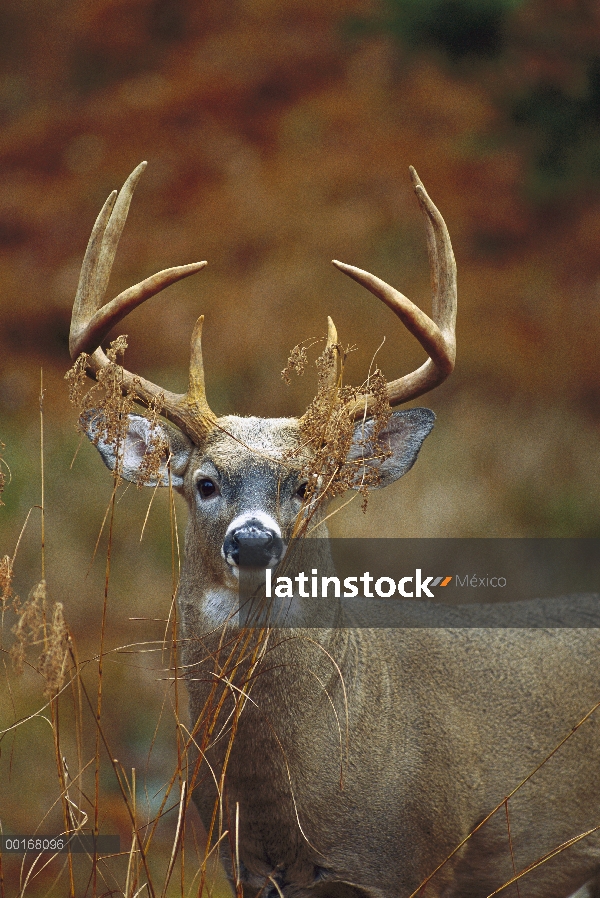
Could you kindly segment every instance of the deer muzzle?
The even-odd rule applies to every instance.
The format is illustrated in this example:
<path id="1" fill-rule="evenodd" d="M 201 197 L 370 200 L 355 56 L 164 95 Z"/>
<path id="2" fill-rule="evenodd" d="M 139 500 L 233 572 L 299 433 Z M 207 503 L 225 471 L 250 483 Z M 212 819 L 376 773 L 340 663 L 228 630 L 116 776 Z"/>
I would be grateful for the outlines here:
<path id="1" fill-rule="evenodd" d="M 240 516 L 231 523 L 226 533 L 221 552 L 224 559 L 232 568 L 266 568 L 275 567 L 282 558 L 285 547 L 280 528 L 274 519 L 268 515 L 261 513 L 260 517 L 256 515 Z"/>

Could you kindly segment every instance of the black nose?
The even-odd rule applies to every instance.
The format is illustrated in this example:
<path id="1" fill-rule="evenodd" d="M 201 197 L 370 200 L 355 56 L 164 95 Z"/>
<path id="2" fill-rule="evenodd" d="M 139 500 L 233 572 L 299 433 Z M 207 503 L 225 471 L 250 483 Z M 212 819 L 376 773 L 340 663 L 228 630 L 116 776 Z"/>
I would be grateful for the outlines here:
<path id="1" fill-rule="evenodd" d="M 280 560 L 283 549 L 283 541 L 275 532 L 267 528 L 259 520 L 249 520 L 239 527 L 229 532 L 226 537 L 223 546 L 223 553 L 228 563 L 241 567 L 264 568 L 274 565 Z"/>

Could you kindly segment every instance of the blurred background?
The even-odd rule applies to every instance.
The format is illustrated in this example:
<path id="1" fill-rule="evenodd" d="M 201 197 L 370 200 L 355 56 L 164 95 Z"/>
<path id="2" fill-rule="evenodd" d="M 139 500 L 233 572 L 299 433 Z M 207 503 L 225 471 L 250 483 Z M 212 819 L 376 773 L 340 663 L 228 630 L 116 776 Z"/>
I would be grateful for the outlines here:
<path id="1" fill-rule="evenodd" d="M 371 499 L 366 516 L 355 501 L 333 523 L 335 534 L 351 536 L 600 536 L 598 339 L 600 334 L 600 6 L 589 0 L 61 0 L 3 0 L 0 16 L 0 433 L 10 474 L 0 510 L 0 555 L 13 552 L 28 511 L 40 502 L 39 372 L 43 369 L 45 448 L 46 570 L 51 596 L 61 601 L 84 658 L 97 652 L 107 535 L 91 560 L 113 485 L 91 446 L 80 444 L 65 381 L 70 312 L 87 239 L 101 204 L 143 158 L 149 163 L 135 195 L 111 279 L 109 297 L 161 268 L 207 258 L 209 268 L 151 300 L 120 326 L 129 336 L 126 366 L 173 390 L 185 389 L 191 328 L 202 312 L 209 402 L 218 413 L 290 415 L 302 413 L 315 391 L 314 367 L 287 387 L 279 376 L 295 343 L 325 334 L 327 313 L 334 317 L 342 343 L 356 346 L 347 367 L 349 382 L 362 383 L 374 353 L 386 377 L 395 378 L 421 364 L 424 353 L 386 307 L 330 266 L 332 257 L 357 265 L 386 279 L 429 312 L 430 286 L 424 227 L 407 173 L 412 163 L 449 226 L 459 270 L 458 365 L 451 379 L 424 400 L 439 417 L 416 466 L 402 482 Z M 140 541 L 150 496 L 130 488 L 116 507 L 107 643 L 118 702 L 113 733 L 129 766 L 144 766 L 154 726 L 138 703 L 141 687 L 160 709 L 164 657 L 117 652 L 119 646 L 162 638 L 173 588 L 168 498 L 157 494 Z M 43 735 L 39 724 L 13 737 L 11 778 L 0 785 L 0 814 L 6 827 L 28 831 L 56 792 L 55 781 L 36 801 L 14 802 L 28 775 L 13 759 Z M 15 561 L 15 588 L 23 597 L 40 576 L 40 512 L 33 509 Z M 0 688 L 0 710 L 10 721 L 39 705 L 39 677 L 32 671 L 15 680 L 7 663 L 7 689 Z M 169 722 L 147 768 L 158 783 L 173 740 Z M 2 640 L 10 645 L 11 616 L 6 616 Z"/>

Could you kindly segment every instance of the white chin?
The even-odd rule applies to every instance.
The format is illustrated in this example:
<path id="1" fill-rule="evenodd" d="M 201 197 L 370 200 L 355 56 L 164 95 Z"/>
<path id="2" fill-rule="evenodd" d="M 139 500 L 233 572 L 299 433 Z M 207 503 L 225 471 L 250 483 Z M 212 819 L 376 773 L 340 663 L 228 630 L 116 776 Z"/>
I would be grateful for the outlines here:
<path id="1" fill-rule="evenodd" d="M 230 571 L 237 580 L 239 580 L 239 568 L 238 566 L 227 561 L 227 565 Z"/>

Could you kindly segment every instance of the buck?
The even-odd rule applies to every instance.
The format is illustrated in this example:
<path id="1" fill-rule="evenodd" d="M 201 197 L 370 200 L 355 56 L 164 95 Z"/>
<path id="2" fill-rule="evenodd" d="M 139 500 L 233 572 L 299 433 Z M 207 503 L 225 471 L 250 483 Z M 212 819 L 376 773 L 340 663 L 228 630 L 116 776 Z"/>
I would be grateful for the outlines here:
<path id="1" fill-rule="evenodd" d="M 123 392 L 134 390 L 140 404 L 161 410 L 162 417 L 130 414 L 127 434 L 117 445 L 109 438 L 103 416 L 92 410 L 83 421 L 107 466 L 129 480 L 139 480 L 143 457 L 160 446 L 160 462 L 148 485 L 171 486 L 184 496 L 190 510 L 178 596 L 182 661 L 189 691 L 192 740 L 200 749 L 194 774 L 196 803 L 208 833 L 215 839 L 219 823 L 229 834 L 221 843 L 234 879 L 247 895 L 397 898 L 414 895 L 485 898 L 531 866 L 519 882 L 521 898 L 564 898 L 587 883 L 588 895 L 599 895 L 600 841 L 594 828 L 600 824 L 600 729 L 593 713 L 521 789 L 517 788 L 600 699 L 598 638 L 595 630 L 457 629 L 366 629 L 332 625 L 308 629 L 269 628 L 253 641 L 235 622 L 241 547 L 248 538 L 260 547 L 263 568 L 275 569 L 307 513 L 307 494 L 312 488 L 311 523 L 317 537 L 326 535 L 327 500 L 317 502 L 322 485 L 307 478 L 303 418 L 216 417 L 206 401 L 199 318 L 192 338 L 189 389 L 184 395 L 173 394 L 125 370 L 120 374 Z M 433 287 L 432 320 L 395 289 L 371 274 L 338 261 L 333 264 L 388 305 L 429 354 L 419 369 L 386 385 L 392 408 L 426 393 L 450 375 L 455 361 L 456 268 L 447 227 L 412 168 L 414 191 L 425 218 Z M 120 193 L 110 195 L 94 226 L 84 260 L 73 315 L 69 348 L 74 359 L 84 352 L 91 376 L 114 364 L 100 347 L 110 329 L 135 307 L 171 283 L 203 269 L 203 262 L 162 271 L 102 305 L 119 239 L 144 162 L 130 176 Z M 375 486 L 384 487 L 410 470 L 435 417 L 423 407 L 394 412 L 378 434 L 370 420 L 374 408 L 359 396 L 350 412 L 356 422 L 347 455 L 356 486 L 375 471 Z M 310 540 L 320 571 L 335 573 L 326 539 Z M 330 321 L 327 348 L 331 358 L 340 355 L 336 332 Z M 329 373 L 328 388 L 335 391 L 337 373 Z M 480 826 L 497 805 L 502 809 Z M 514 884 L 503 894 L 518 894 Z"/>

